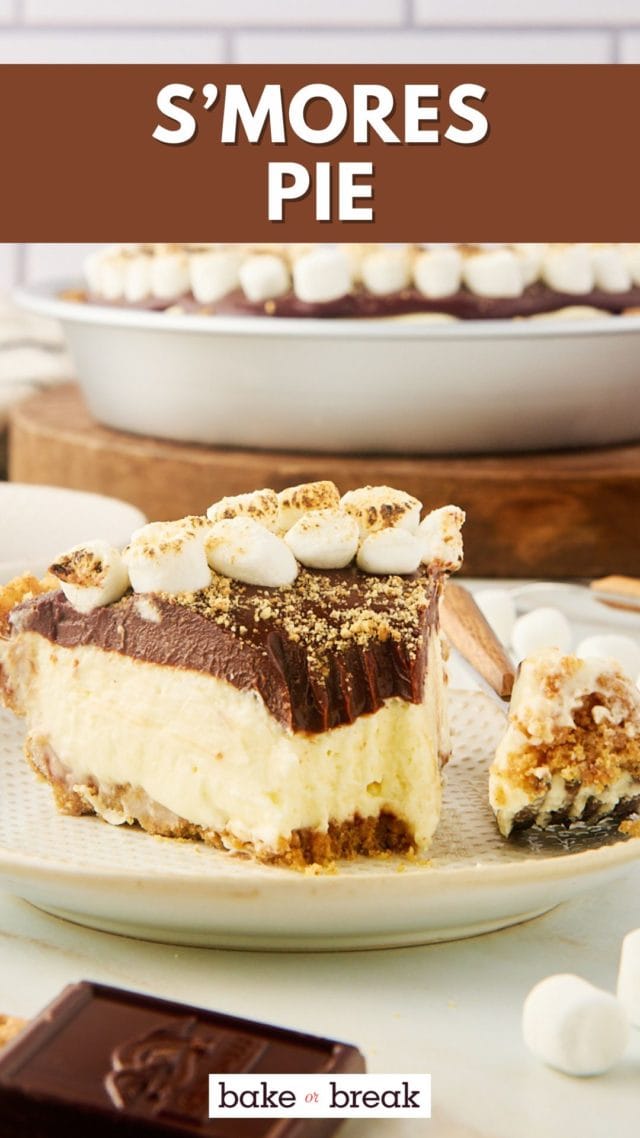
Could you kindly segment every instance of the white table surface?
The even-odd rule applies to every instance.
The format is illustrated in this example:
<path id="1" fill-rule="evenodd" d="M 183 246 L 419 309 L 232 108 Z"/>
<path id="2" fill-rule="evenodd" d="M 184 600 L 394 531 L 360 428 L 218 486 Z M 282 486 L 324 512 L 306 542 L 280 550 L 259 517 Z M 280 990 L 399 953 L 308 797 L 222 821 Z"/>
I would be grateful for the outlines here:
<path id="1" fill-rule="evenodd" d="M 0 894 L 0 1011 L 27 1016 L 34 1014 L 71 981 L 93 979 L 356 1043 L 366 1055 L 369 1070 L 383 1072 L 429 1072 L 432 1076 L 433 1118 L 429 1121 L 345 1121 L 339 1138 L 573 1138 L 635 1138 L 640 1132 L 640 1030 L 635 1030 L 626 1060 L 606 1076 L 576 1080 L 547 1069 L 527 1053 L 520 1036 L 521 1003 L 531 986 L 549 973 L 572 971 L 608 989 L 614 988 L 621 937 L 640 923 L 640 865 L 634 866 L 623 878 L 527 924 L 465 941 L 414 948 L 338 954 L 272 954 L 185 948 L 144 942 L 88 930 L 41 913 L 20 900 Z"/>

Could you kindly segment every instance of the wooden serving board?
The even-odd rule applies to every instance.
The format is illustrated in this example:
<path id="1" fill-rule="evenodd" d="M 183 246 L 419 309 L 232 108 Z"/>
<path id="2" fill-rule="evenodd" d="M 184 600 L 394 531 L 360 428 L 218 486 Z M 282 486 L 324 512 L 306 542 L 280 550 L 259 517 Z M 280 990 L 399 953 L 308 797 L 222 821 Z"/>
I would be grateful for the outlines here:
<path id="1" fill-rule="evenodd" d="M 211 447 L 167 441 L 115 431 L 93 421 L 76 386 L 69 384 L 30 397 L 14 409 L 11 420 L 9 472 L 13 481 L 49 484 L 89 490 L 128 500 L 143 510 L 150 519 L 167 519 L 204 511 L 218 497 L 271 485 L 275 489 L 318 478 L 332 478 L 343 491 L 363 484 L 388 484 L 406 488 L 430 508 L 454 501 L 468 511 L 465 529 L 465 572 L 472 576 L 585 577 L 614 573 L 640 575 L 640 444 L 574 451 L 457 457 L 318 454 Z"/>

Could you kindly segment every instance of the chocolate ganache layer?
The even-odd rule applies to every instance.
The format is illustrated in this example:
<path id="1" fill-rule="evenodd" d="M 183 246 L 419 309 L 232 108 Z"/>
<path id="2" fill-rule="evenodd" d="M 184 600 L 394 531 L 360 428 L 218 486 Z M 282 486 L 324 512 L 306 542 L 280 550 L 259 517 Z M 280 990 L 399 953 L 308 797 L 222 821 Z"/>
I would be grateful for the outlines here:
<path id="1" fill-rule="evenodd" d="M 75 294 L 70 299 L 111 307 L 123 307 L 162 312 L 170 308 L 201 314 L 246 315 L 298 318 L 379 318 L 404 316 L 425 313 L 446 314 L 461 320 L 506 319 L 539 315 L 568 307 L 588 306 L 616 315 L 628 308 L 640 307 L 640 287 L 636 286 L 620 294 L 596 288 L 583 295 L 556 291 L 537 281 L 515 297 L 484 297 L 464 288 L 450 295 L 435 299 L 428 298 L 415 288 L 407 288 L 399 292 L 378 296 L 364 290 L 356 290 L 332 301 L 311 303 L 300 300 L 293 292 L 258 303 L 250 302 L 241 290 L 235 290 L 214 304 L 199 304 L 190 292 L 167 301 L 150 297 L 144 301 L 128 302 L 122 298 L 112 302 L 91 293 Z"/>
<path id="2" fill-rule="evenodd" d="M 352 722 L 361 715 L 377 711 L 387 699 L 395 696 L 414 703 L 422 702 L 429 635 L 438 627 L 438 602 L 443 583 L 443 574 L 425 569 L 409 577 L 374 577 L 351 568 L 322 572 L 302 569 L 292 586 L 277 589 L 252 586 L 213 574 L 212 585 L 198 592 L 177 594 L 126 594 L 121 600 L 83 615 L 75 610 L 58 590 L 20 604 L 11 615 L 15 630 L 35 632 L 62 647 L 90 646 L 161 665 L 202 672 L 230 683 L 242 691 L 258 691 L 270 713 L 289 730 L 314 733 Z"/>

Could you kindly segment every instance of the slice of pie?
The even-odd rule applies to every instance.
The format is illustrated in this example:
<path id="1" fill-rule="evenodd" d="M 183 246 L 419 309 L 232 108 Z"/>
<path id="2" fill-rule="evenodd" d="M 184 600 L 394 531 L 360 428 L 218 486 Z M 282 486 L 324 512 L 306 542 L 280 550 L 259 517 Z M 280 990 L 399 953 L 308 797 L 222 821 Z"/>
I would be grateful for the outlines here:
<path id="1" fill-rule="evenodd" d="M 387 488 L 365 488 L 340 498 L 333 484 L 319 483 L 282 492 L 262 491 L 217 502 L 206 517 L 143 527 L 122 555 L 99 542 L 72 551 L 51 567 L 62 587 L 26 598 L 10 612 L 10 634 L 0 651 L 0 672 L 6 703 L 27 720 L 26 754 L 36 771 L 52 785 L 59 809 L 74 814 L 94 812 L 113 824 L 136 822 L 153 834 L 202 839 L 221 848 L 244 851 L 262 860 L 294 865 L 327 862 L 337 857 L 427 848 L 440 816 L 441 766 L 449 752 L 437 607 L 447 573 L 459 565 L 462 512 L 451 506 L 431 514 L 418 526 L 420 502 Z"/>
<path id="2" fill-rule="evenodd" d="M 545 649 L 523 660 L 514 686 L 507 730 L 498 747 L 490 772 L 490 801 L 503 836 L 535 824 L 543 828 L 553 823 L 594 822 L 612 814 L 620 818 L 640 808 L 640 692 L 615 661 L 562 655 L 557 649 Z"/>

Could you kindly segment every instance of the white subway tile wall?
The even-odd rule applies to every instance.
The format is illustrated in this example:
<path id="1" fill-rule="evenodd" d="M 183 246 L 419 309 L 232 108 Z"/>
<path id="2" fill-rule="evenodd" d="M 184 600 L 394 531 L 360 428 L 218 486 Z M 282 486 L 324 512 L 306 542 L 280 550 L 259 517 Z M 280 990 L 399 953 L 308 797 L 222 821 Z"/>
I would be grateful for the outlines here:
<path id="1" fill-rule="evenodd" d="M 233 63 L 277 63 L 285 59 L 305 63 L 484 63 L 603 63 L 611 60 L 611 46 L 607 32 L 558 30 L 553 34 L 534 30 L 526 34 L 502 29 L 496 32 L 478 31 L 446 31 L 439 29 L 431 32 L 406 30 L 395 33 L 366 31 L 325 34 L 298 32 L 283 32 L 277 38 L 265 32 L 239 32 L 233 39 Z"/>
<path id="2" fill-rule="evenodd" d="M 144 0 L 0 0 L 0 63 L 219 63 L 428 62 L 573 63 L 640 62 L 640 0 L 327 0 Z M 18 281 L 72 276 L 79 272 L 84 255 L 94 246 L 77 244 L 0 245 L 0 292 Z"/>

